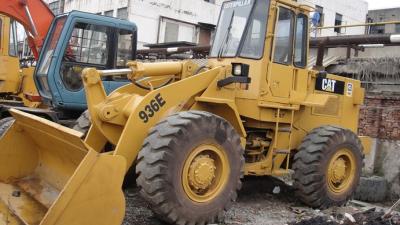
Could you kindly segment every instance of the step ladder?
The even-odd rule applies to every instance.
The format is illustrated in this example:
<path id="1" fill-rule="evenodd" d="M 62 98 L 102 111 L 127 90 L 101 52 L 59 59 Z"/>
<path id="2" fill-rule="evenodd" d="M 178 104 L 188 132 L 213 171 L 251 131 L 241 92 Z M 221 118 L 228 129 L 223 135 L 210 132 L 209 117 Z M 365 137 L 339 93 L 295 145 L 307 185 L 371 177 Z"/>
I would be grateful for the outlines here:
<path id="1" fill-rule="evenodd" d="M 290 161 L 290 157 L 292 146 L 292 140 L 294 116 L 295 111 L 294 109 L 290 109 L 291 116 L 289 127 L 285 122 L 286 126 L 282 126 L 281 119 L 280 114 L 281 116 L 281 108 L 277 108 L 277 118 L 275 124 L 275 129 L 272 150 L 272 159 L 271 174 L 274 170 L 275 165 L 274 164 L 277 156 L 282 156 L 282 155 L 286 157 L 286 165 L 284 171 L 280 171 L 283 173 L 287 173 L 289 169 Z M 279 135 L 284 133 L 289 133 L 289 140 L 287 146 L 288 147 L 283 149 L 279 149 L 278 146 Z M 289 109 L 284 109 L 287 110 Z"/>

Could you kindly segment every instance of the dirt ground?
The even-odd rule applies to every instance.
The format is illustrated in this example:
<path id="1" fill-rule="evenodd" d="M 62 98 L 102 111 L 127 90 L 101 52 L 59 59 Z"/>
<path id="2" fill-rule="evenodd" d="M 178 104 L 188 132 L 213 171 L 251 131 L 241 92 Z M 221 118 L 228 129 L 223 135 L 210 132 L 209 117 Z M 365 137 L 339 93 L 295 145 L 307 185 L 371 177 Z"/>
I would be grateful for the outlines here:
<path id="1" fill-rule="evenodd" d="M 298 224 L 322 224 L 323 219 L 328 224 L 337 224 L 329 222 L 343 219 L 345 213 L 354 214 L 365 210 L 365 208 L 358 207 L 353 204 L 338 208 L 334 208 L 322 211 L 309 208 L 297 201 L 293 194 L 293 190 L 282 182 L 272 178 L 249 178 L 244 181 L 244 185 L 239 194 L 238 200 L 226 214 L 225 221 L 222 225 L 274 225 L 295 224 L 301 221 L 305 221 L 309 220 L 311 222 L 303 222 Z M 127 202 L 126 217 L 123 225 L 139 224 L 142 225 L 167 225 L 158 220 L 148 208 L 147 203 L 141 199 L 139 194 L 136 189 L 128 189 L 126 193 Z"/>

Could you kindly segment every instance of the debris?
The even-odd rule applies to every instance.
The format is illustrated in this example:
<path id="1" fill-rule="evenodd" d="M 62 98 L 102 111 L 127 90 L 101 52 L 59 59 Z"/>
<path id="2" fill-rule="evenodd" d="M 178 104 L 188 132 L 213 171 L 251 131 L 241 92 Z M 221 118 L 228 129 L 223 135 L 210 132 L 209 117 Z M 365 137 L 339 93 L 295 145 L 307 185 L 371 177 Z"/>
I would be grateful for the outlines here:
<path id="1" fill-rule="evenodd" d="M 395 209 L 400 205 L 400 198 L 385 214 L 383 217 L 384 218 L 389 218 L 392 214 Z"/>
<path id="2" fill-rule="evenodd" d="M 273 194 L 278 194 L 282 191 L 281 190 L 279 186 L 275 186 L 273 190 Z"/>
<path id="3" fill-rule="evenodd" d="M 344 215 L 350 222 L 355 223 L 356 223 L 356 221 L 352 215 L 348 213 L 345 213 Z"/>
<path id="4" fill-rule="evenodd" d="M 289 207 L 291 211 L 297 214 L 303 214 L 305 211 L 303 208 L 297 207 Z"/>
<path id="5" fill-rule="evenodd" d="M 312 225 L 316 224 L 321 225 L 337 225 L 341 224 L 346 225 L 400 225 L 400 215 L 396 214 L 388 218 L 384 218 L 384 213 L 373 208 L 362 212 L 356 213 L 352 215 L 348 213 L 344 213 L 343 219 L 336 219 L 333 217 L 321 216 L 317 216 L 313 218 L 309 219 L 301 220 L 303 221 L 293 223 L 289 223 L 289 225 Z"/>

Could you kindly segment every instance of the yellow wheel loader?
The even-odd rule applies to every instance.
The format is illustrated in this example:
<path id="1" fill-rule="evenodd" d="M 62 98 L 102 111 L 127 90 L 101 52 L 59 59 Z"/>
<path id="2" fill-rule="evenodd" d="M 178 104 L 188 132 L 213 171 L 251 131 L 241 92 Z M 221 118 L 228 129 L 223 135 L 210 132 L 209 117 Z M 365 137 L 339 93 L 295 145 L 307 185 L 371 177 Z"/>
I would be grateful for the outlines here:
<path id="1" fill-rule="evenodd" d="M 15 110 L 10 110 L 15 120 L 0 141 L 0 224 L 49 225 L 108 225 L 121 224 L 125 211 L 124 197 L 121 188 L 125 175 L 130 168 L 135 168 L 138 175 L 137 182 L 141 194 L 161 219 L 172 224 L 199 224 L 216 223 L 236 199 L 242 176 L 283 176 L 293 173 L 295 193 L 306 204 L 317 209 L 344 204 L 352 195 L 359 181 L 364 155 L 369 152 L 369 138 L 357 136 L 359 109 L 365 95 L 359 81 L 326 73 L 307 69 L 308 43 L 308 15 L 310 8 L 290 0 L 236 0 L 223 3 L 222 9 L 208 65 L 200 68 L 191 61 L 155 63 L 129 62 L 126 69 L 104 70 L 86 68 L 82 74 L 92 125 L 84 142 L 80 138 L 82 134 L 40 118 Z M 132 82 L 107 95 L 102 81 L 115 77 L 127 76 Z M 104 146 L 116 146 L 110 150 Z"/>
<path id="2" fill-rule="evenodd" d="M 20 61 L 18 51 L 17 28 L 16 21 L 6 16 L 0 14 L 0 32 L 1 36 L 0 47 L 0 104 L 18 105 L 23 104 L 24 106 L 33 108 L 40 107 L 41 103 L 39 101 L 35 101 L 34 98 L 39 95 L 36 89 L 33 77 L 34 67 L 20 68 Z"/>

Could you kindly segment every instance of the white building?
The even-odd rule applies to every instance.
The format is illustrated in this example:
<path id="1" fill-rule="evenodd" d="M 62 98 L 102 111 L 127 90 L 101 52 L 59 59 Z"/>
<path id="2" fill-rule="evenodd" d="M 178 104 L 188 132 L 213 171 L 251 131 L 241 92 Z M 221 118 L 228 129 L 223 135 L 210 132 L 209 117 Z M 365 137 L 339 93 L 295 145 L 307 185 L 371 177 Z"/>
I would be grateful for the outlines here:
<path id="1" fill-rule="evenodd" d="M 201 44 L 208 44 L 210 43 L 213 30 L 218 21 L 219 12 L 223 0 L 104 0 L 100 1 L 96 0 L 46 0 L 52 9 L 58 4 L 59 6 L 63 5 L 63 11 L 68 12 L 72 10 L 78 10 L 126 19 L 130 21 L 135 22 L 138 27 L 138 47 L 140 48 L 147 44 L 183 41 Z M 59 8 L 53 11 L 59 11 Z"/>
<path id="2" fill-rule="evenodd" d="M 100 0 L 45 0 L 56 14 L 62 12 L 68 12 L 74 10 L 78 10 L 126 19 L 136 23 L 138 27 L 138 47 L 141 48 L 147 44 L 152 44 L 169 42 L 184 41 L 203 45 L 210 44 L 214 26 L 218 23 L 217 22 L 221 5 L 225 0 Z M 318 26 L 328 26 L 365 23 L 368 10 L 368 3 L 364 0 L 297 0 L 298 2 L 315 7 L 317 12 L 321 15 Z M 365 27 L 353 27 L 355 28 L 328 29 L 313 31 L 313 36 L 329 36 L 340 35 L 365 34 Z"/>
<path id="3" fill-rule="evenodd" d="M 341 25 L 362 24 L 366 22 L 366 17 L 368 13 L 368 3 L 364 0 L 298 0 L 298 2 L 309 5 L 315 7 L 315 11 L 320 13 L 320 19 L 318 25 L 322 27 L 329 27 L 337 25 Z M 350 28 L 340 28 L 335 29 L 333 28 L 320 30 L 313 32 L 314 36 L 325 36 L 348 35 L 352 35 L 365 34 L 365 27 L 354 27 Z"/>

